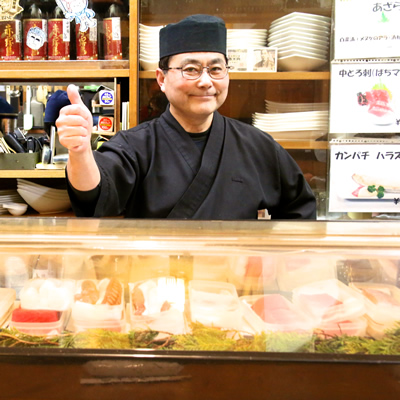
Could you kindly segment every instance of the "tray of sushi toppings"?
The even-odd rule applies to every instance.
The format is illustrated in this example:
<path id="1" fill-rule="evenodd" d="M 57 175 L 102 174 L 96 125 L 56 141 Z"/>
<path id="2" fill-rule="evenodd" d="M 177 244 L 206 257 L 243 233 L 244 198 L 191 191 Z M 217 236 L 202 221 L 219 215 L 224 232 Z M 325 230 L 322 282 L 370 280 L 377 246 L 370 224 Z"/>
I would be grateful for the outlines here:
<path id="1" fill-rule="evenodd" d="M 125 331 L 126 326 L 124 292 L 124 288 L 121 282 L 115 278 L 105 278 L 101 280 L 86 279 L 77 281 L 72 308 L 70 328 L 76 332 L 85 331 L 89 329 L 102 329 L 120 332 Z"/>
<path id="2" fill-rule="evenodd" d="M 128 284 L 129 288 L 129 305 L 128 310 L 131 329 L 148 329 L 175 334 L 181 334 L 187 331 L 186 319 L 184 315 L 185 309 L 185 285 L 183 279 L 167 276 L 130 283 Z"/>
<path id="3" fill-rule="evenodd" d="M 365 312 L 365 304 L 363 296 L 352 288 L 346 285 L 337 279 L 330 279 L 313 282 L 293 289 L 292 300 L 295 305 L 314 320 L 314 331 L 323 336 L 341 335 L 346 334 L 349 336 L 364 336 L 366 333 L 367 322 L 364 316 Z"/>
<path id="4" fill-rule="evenodd" d="M 16 303 L 13 310 L 8 324 L 10 328 L 14 328 L 24 333 L 32 335 L 55 335 L 59 334 L 65 329 L 70 313 L 71 308 L 73 301 L 73 296 L 75 289 L 75 281 L 50 278 L 44 279 L 31 279 L 25 282 L 24 286 L 20 292 L 20 300 L 18 304 Z"/>
<path id="5" fill-rule="evenodd" d="M 386 330 L 393 328 L 396 324 L 396 321 L 400 321 L 400 289 L 394 285 L 383 283 L 359 282 L 353 282 L 349 285 L 359 293 L 363 295 L 366 309 L 366 318 L 368 323 L 367 332 L 368 334 L 376 339 L 381 339 L 384 335 Z"/>

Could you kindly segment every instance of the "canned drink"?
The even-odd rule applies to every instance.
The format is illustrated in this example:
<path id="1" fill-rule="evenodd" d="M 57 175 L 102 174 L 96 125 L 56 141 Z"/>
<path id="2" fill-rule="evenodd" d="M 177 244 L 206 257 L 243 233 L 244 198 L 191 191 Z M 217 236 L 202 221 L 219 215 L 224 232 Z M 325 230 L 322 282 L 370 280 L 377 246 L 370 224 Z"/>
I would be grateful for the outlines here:
<path id="1" fill-rule="evenodd" d="M 65 19 L 51 19 L 48 23 L 48 60 L 70 60 L 70 22 Z"/>
<path id="2" fill-rule="evenodd" d="M 77 60 L 98 60 L 98 49 L 97 30 L 97 26 L 89 28 L 84 32 L 79 31 L 80 24 L 76 24 L 76 46 Z"/>
<path id="3" fill-rule="evenodd" d="M 21 60 L 22 58 L 21 21 L 19 20 L 9 20 L 7 21 L 0 21 L 0 60 L 8 61 L 17 60 Z"/>
<path id="4" fill-rule="evenodd" d="M 41 19 L 26 19 L 23 21 L 24 43 L 24 60 L 47 60 L 47 20 Z"/>
<path id="5" fill-rule="evenodd" d="M 122 59 L 122 52 L 121 29 L 121 21 L 120 17 L 113 17 L 109 18 L 105 18 L 103 21 L 104 37 L 104 58 L 107 60 L 118 60 Z"/>

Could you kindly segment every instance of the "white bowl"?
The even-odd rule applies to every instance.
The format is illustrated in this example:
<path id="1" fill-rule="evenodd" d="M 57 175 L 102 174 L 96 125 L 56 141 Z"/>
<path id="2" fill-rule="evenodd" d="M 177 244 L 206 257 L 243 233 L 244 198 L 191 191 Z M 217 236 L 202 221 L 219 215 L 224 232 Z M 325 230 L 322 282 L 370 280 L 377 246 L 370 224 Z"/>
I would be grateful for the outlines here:
<path id="1" fill-rule="evenodd" d="M 21 185 L 18 185 L 17 188 L 31 193 L 34 195 L 45 197 L 50 199 L 61 200 L 65 200 L 69 199 L 69 197 L 67 192 L 66 190 L 64 194 L 55 193 L 50 191 L 39 190 L 35 188 Z"/>
<path id="2" fill-rule="evenodd" d="M 302 55 L 292 54 L 294 55 L 283 57 L 278 60 L 278 69 L 285 71 L 311 71 L 319 69 L 327 63 L 327 59 L 325 58 L 310 57 Z"/>
<path id="3" fill-rule="evenodd" d="M 158 31 L 165 26 L 163 25 L 155 26 L 145 25 L 141 23 L 139 23 L 139 30 L 147 31 L 150 32 L 154 31 Z"/>
<path id="4" fill-rule="evenodd" d="M 155 61 L 150 61 L 139 59 L 140 66 L 144 69 L 143 70 L 149 71 L 153 71 L 157 70 L 159 62 L 159 60 Z"/>
<path id="5" fill-rule="evenodd" d="M 279 18 L 274 20 L 271 24 L 276 23 L 283 21 L 288 20 L 295 18 L 306 18 L 314 20 L 321 21 L 330 22 L 332 18 L 315 14 L 299 12 L 293 12 L 291 13 L 283 16 Z"/>
<path id="6" fill-rule="evenodd" d="M 327 59 L 327 51 L 309 50 L 311 51 L 303 50 L 299 49 L 301 48 L 290 48 L 285 50 L 281 49 L 278 50 L 278 59 L 289 56 L 294 55 L 298 55 L 315 57 Z"/>
<path id="7" fill-rule="evenodd" d="M 328 39 L 329 41 L 329 33 L 323 32 L 317 31 L 319 30 L 309 29 L 300 29 L 295 28 L 291 29 L 286 29 L 269 35 L 269 41 L 272 41 L 278 38 L 283 38 L 289 36 L 287 35 L 292 35 L 298 37 L 299 39 L 307 41 L 309 37 L 310 38 L 321 40 Z"/>
<path id="8" fill-rule="evenodd" d="M 71 206 L 70 200 L 60 199 L 52 199 L 45 196 L 38 195 L 30 191 L 23 189 L 16 189 L 21 196 L 26 202 L 30 206 L 35 210 L 41 214 L 47 214 L 63 212 L 68 210 Z"/>
<path id="9" fill-rule="evenodd" d="M 289 43 L 296 42 L 302 43 L 308 45 L 316 45 L 320 46 L 329 47 L 330 42 L 330 38 L 322 36 L 323 37 L 314 37 L 299 35 L 290 34 L 290 35 L 280 37 L 276 38 L 269 38 L 268 42 L 270 47 L 274 47 L 274 46 L 278 47 L 285 44 Z"/>
<path id="10" fill-rule="evenodd" d="M 24 214 L 27 210 L 28 206 L 28 204 L 24 203 L 17 203 L 11 202 L 9 203 L 5 203 L 3 204 L 3 208 L 6 208 L 9 212 L 11 214 L 15 216 L 19 216 Z"/>
<path id="11" fill-rule="evenodd" d="M 315 51 L 315 50 L 328 52 L 329 48 L 329 44 L 328 43 L 322 44 L 312 43 L 314 42 L 307 43 L 303 41 L 304 42 L 300 41 L 290 40 L 289 41 L 283 42 L 278 43 L 278 44 L 274 46 L 276 47 L 280 50 L 286 50 L 292 48 L 298 48 L 302 50 L 310 50 Z M 274 47 L 271 44 L 270 45 L 270 47 Z"/>

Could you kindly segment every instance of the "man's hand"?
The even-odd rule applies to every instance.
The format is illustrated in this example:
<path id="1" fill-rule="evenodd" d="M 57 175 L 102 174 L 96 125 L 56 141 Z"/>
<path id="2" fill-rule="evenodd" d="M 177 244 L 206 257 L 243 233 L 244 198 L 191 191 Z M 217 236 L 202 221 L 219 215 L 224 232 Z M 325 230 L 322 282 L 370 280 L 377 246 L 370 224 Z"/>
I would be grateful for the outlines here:
<path id="1" fill-rule="evenodd" d="M 91 137 L 93 125 L 93 120 L 92 115 L 81 99 L 78 89 L 75 85 L 69 85 L 67 89 L 67 93 L 71 104 L 62 108 L 60 111 L 59 117 L 56 122 L 60 143 L 69 150 L 70 153 L 84 153 L 91 150 Z"/>

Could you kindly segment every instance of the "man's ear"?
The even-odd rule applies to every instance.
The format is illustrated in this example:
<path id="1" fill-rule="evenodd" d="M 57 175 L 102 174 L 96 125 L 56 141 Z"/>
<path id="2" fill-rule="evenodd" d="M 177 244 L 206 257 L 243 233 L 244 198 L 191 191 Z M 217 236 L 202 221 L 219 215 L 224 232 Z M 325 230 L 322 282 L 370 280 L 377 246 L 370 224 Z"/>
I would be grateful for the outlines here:
<path id="1" fill-rule="evenodd" d="M 164 71 L 162 71 L 159 67 L 156 71 L 156 78 L 157 82 L 160 87 L 161 91 L 164 92 L 165 90 L 165 84 L 164 86 L 165 76 Z"/>

